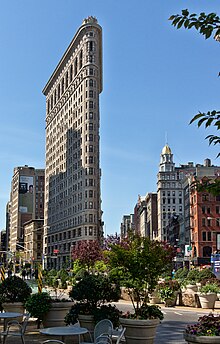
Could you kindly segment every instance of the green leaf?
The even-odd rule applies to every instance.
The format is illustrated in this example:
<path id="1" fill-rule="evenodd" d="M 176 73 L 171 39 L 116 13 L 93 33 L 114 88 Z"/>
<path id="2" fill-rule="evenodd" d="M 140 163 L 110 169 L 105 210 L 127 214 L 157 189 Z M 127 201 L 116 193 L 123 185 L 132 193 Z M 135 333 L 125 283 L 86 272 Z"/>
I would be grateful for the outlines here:
<path id="1" fill-rule="evenodd" d="M 198 125 L 199 128 L 201 126 L 203 122 L 207 120 L 206 118 L 203 118 L 199 120 L 197 125 Z"/>
<path id="2" fill-rule="evenodd" d="M 183 26 L 184 20 L 183 18 L 182 20 L 180 20 L 177 26 L 177 29 L 181 28 L 182 24 Z"/>
<path id="3" fill-rule="evenodd" d="M 209 118 L 206 123 L 205 126 L 206 128 L 210 126 L 214 120 L 214 118 Z"/>
<path id="4" fill-rule="evenodd" d="M 189 24 L 189 19 L 186 19 L 184 23 L 184 27 L 187 28 Z"/>
<path id="5" fill-rule="evenodd" d="M 189 13 L 188 9 L 184 9 L 186 10 L 182 10 L 182 15 L 184 16 L 188 16 L 189 14 Z"/>
<path id="6" fill-rule="evenodd" d="M 171 15 L 168 19 L 168 20 L 172 20 L 177 17 L 176 16 L 176 15 Z"/>
<path id="7" fill-rule="evenodd" d="M 192 118 L 189 124 L 191 124 L 198 119 L 204 116 L 204 113 L 200 113 L 202 112 L 199 113 Z"/>

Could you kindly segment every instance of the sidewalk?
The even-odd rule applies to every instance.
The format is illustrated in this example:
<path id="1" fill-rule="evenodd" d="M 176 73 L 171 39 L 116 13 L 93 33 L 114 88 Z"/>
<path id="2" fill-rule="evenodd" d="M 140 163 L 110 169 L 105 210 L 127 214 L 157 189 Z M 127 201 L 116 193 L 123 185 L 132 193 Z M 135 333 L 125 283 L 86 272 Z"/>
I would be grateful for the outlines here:
<path id="1" fill-rule="evenodd" d="M 25 337 L 25 344 L 31 344 L 36 343 L 34 344 L 39 344 L 43 343 L 43 341 L 54 338 L 61 340 L 61 338 L 59 337 L 42 335 L 37 328 L 36 322 L 31 320 L 28 325 L 26 330 Z M 170 309 L 175 308 L 175 310 L 190 311 L 202 313 L 206 314 L 214 311 L 211 309 L 205 309 L 192 307 L 180 306 L 176 306 L 174 307 L 169 307 L 172 308 Z M 65 337 L 65 343 L 68 344 L 77 344 L 78 342 L 78 336 L 71 336 L 69 337 Z M 21 340 L 16 337 L 10 336 L 7 340 L 6 344 L 20 344 Z M 220 313 L 220 301 L 216 301 L 214 312 Z M 132 304 L 128 301 L 121 300 L 120 303 L 127 304 Z M 158 304 L 158 306 L 160 306 L 162 310 L 165 308 L 164 304 Z M 0 324 L 0 330 L 2 330 L 2 326 Z"/>

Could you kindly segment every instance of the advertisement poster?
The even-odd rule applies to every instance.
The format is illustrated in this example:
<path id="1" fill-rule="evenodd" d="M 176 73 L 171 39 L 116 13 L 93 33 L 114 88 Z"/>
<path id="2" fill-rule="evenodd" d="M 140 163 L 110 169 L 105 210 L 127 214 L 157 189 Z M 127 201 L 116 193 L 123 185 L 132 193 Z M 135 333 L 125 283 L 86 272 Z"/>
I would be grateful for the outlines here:
<path id="1" fill-rule="evenodd" d="M 19 183 L 19 205 L 20 203 L 19 211 L 23 213 L 32 213 L 33 211 L 33 188 L 34 178 L 29 176 L 20 176 Z"/>

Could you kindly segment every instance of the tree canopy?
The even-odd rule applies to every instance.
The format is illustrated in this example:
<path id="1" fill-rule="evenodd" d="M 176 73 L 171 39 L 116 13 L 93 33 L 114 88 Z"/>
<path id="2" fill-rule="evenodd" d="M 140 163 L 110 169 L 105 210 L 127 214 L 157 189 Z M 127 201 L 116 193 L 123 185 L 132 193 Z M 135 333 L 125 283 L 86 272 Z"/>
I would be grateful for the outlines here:
<path id="1" fill-rule="evenodd" d="M 182 27 L 186 29 L 190 29 L 194 28 L 196 30 L 207 39 L 212 37 L 218 42 L 220 42 L 220 17 L 215 13 L 211 13 L 207 14 L 202 11 L 199 15 L 194 13 L 190 13 L 188 9 L 184 9 L 181 14 L 170 15 L 172 16 L 168 19 L 172 21 L 172 25 L 178 29 Z M 200 127 L 203 125 L 207 128 L 210 127 L 214 128 L 218 131 L 220 128 L 220 111 L 212 110 L 213 111 L 203 112 L 200 111 L 191 119 L 190 124 L 197 121 L 197 126 Z M 218 179 L 210 184 L 209 182 L 203 185 L 199 182 L 197 183 L 200 190 L 198 191 L 206 190 L 215 195 L 220 194 L 220 183 Z M 220 142 L 220 135 L 211 134 L 205 137 L 209 141 L 209 145 L 218 145 Z M 217 156 L 218 158 L 220 155 L 220 151 Z M 220 76 L 220 73 L 217 75 Z"/>

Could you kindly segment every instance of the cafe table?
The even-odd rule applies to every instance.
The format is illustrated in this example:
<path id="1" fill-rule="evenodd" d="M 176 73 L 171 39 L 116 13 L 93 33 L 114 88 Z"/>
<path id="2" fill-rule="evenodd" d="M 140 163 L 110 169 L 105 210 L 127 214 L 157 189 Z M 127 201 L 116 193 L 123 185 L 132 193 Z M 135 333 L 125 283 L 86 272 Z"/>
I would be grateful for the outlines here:
<path id="1" fill-rule="evenodd" d="M 3 319 L 4 321 L 4 325 L 3 330 L 6 331 L 7 324 L 7 320 L 17 318 L 23 316 L 23 314 L 22 313 L 12 312 L 0 312 L 0 319 Z"/>
<path id="2" fill-rule="evenodd" d="M 80 344 L 80 336 L 87 333 L 89 329 L 77 326 L 62 326 L 60 327 L 53 327 L 41 329 L 40 332 L 41 334 L 53 336 L 61 336 L 63 342 L 65 336 L 78 336 L 79 344 Z"/>

